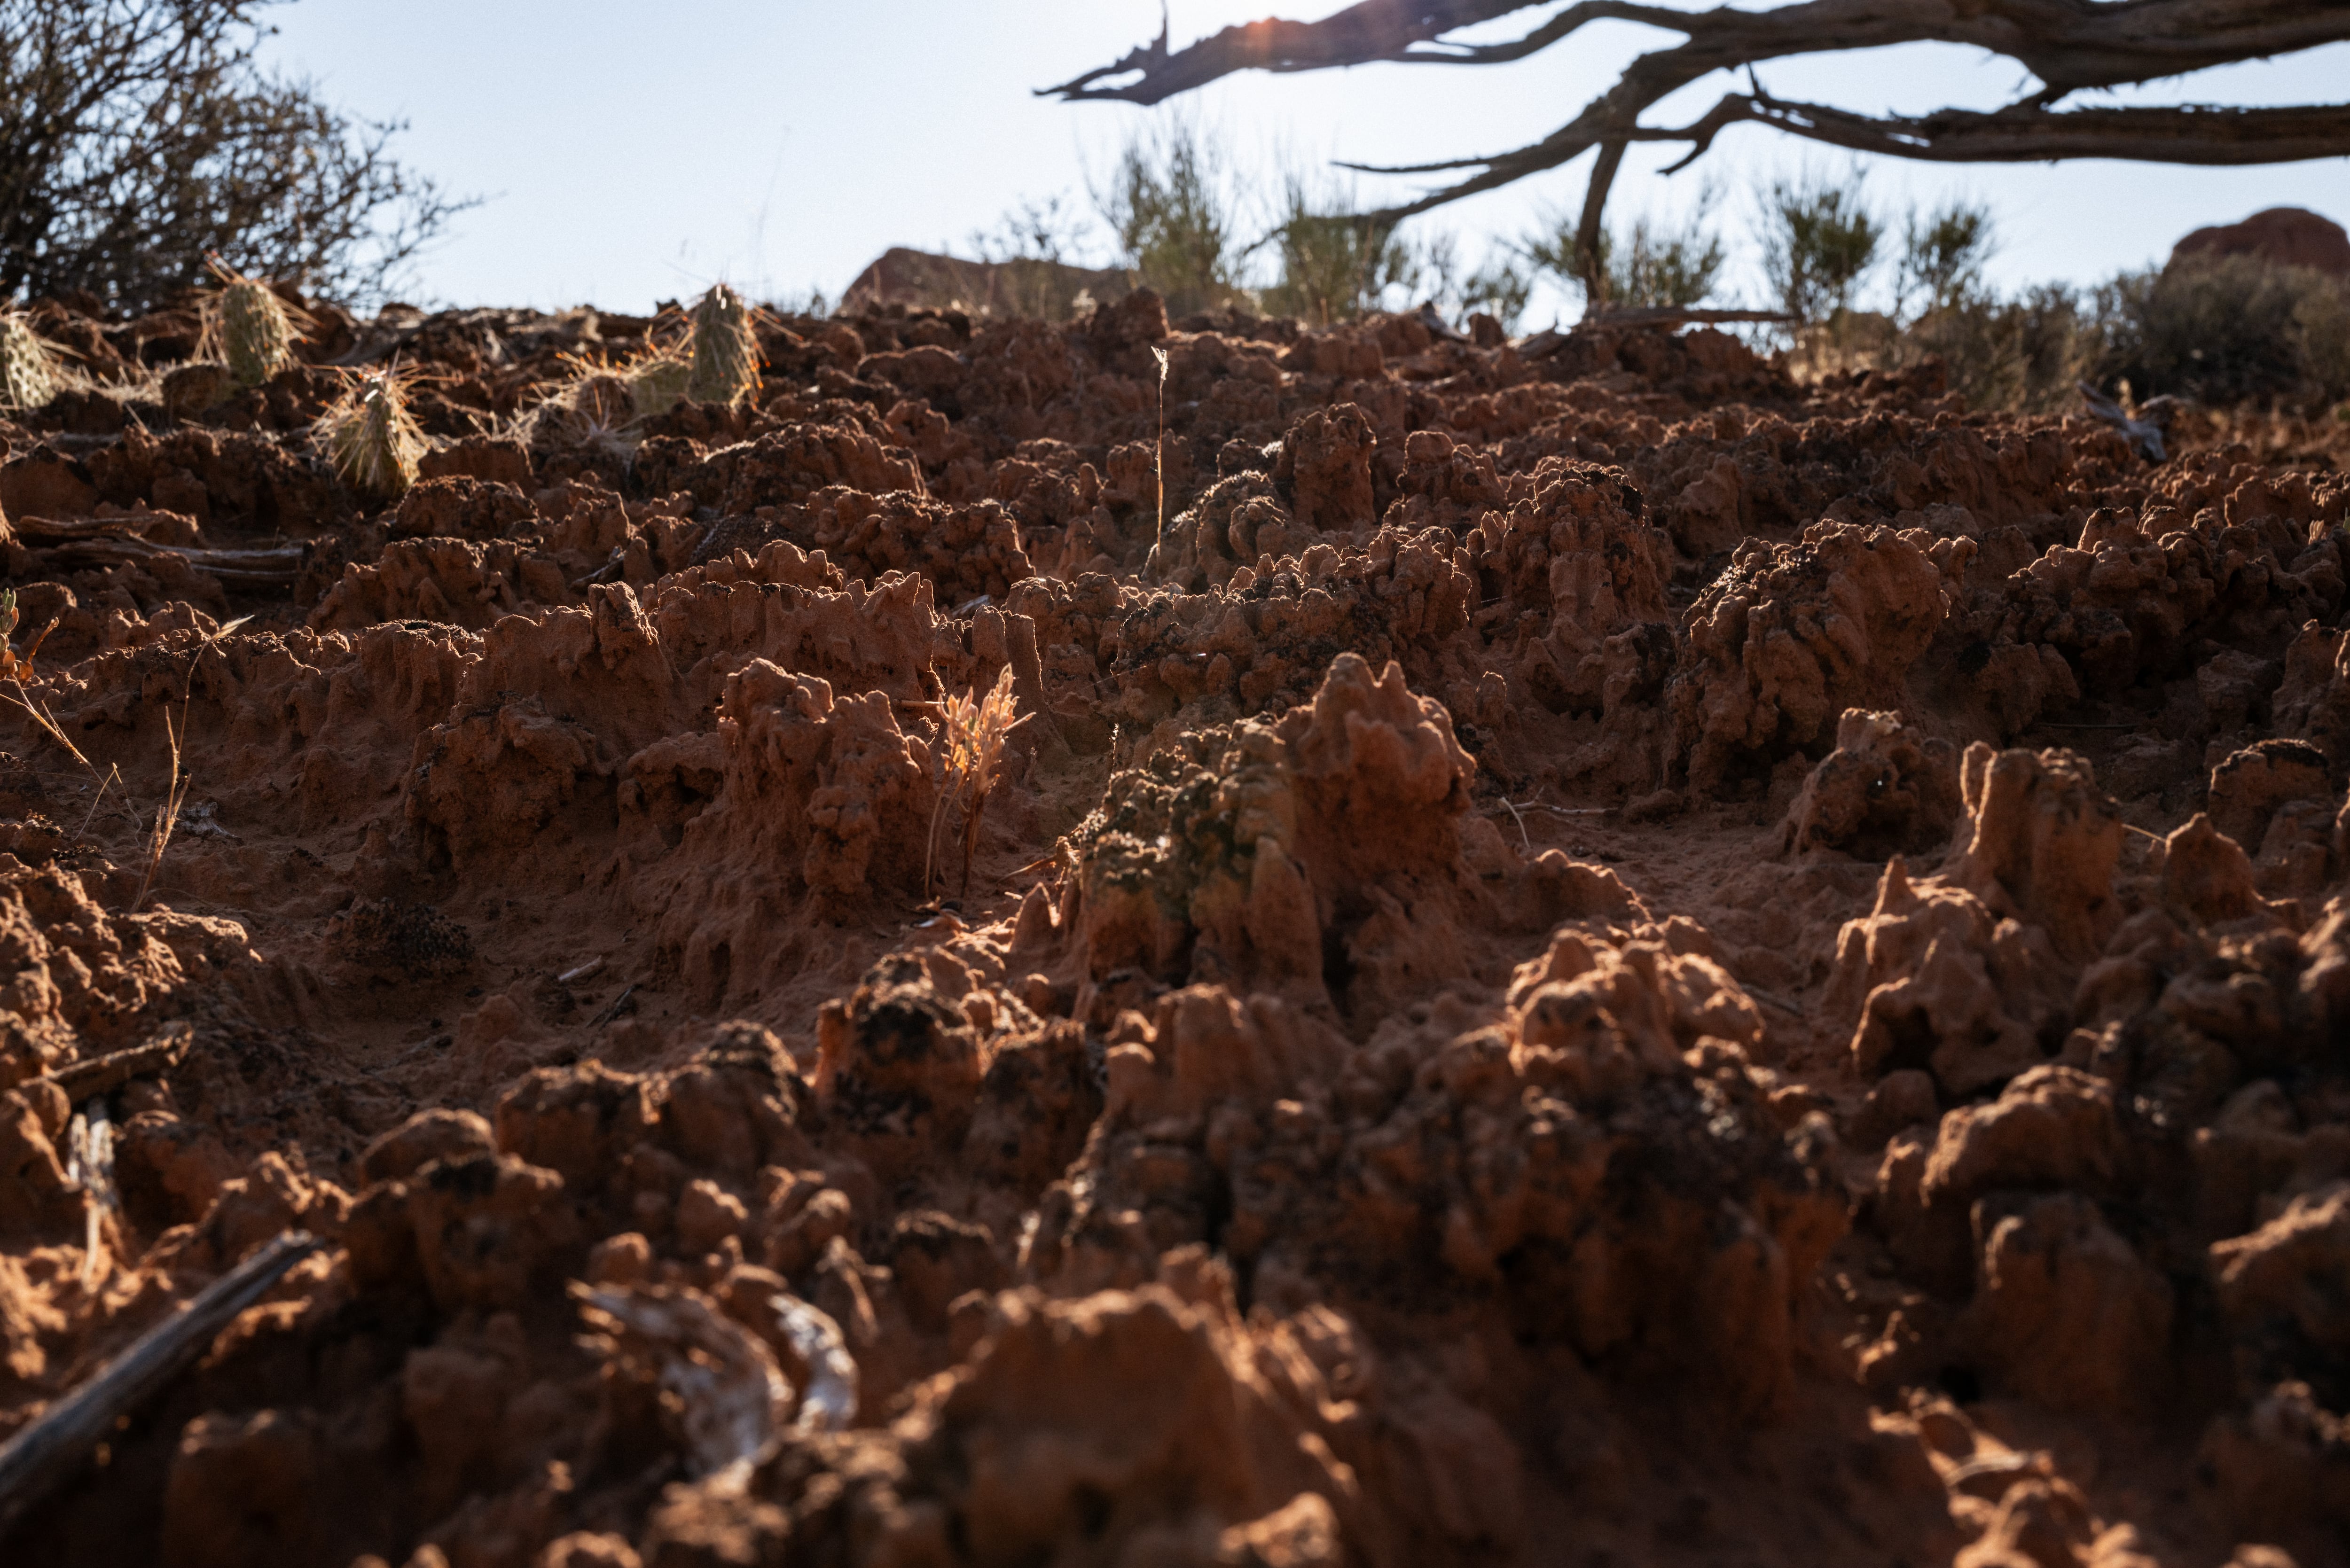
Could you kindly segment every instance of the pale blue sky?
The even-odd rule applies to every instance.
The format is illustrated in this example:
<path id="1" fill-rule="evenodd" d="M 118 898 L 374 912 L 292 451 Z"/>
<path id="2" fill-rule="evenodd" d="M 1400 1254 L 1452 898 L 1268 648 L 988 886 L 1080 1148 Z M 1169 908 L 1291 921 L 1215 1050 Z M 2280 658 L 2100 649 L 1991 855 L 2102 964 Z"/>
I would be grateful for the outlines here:
<path id="1" fill-rule="evenodd" d="M 487 196 L 421 265 L 421 294 L 443 301 L 556 307 L 581 302 L 635 312 L 723 276 L 763 296 L 838 291 L 891 244 L 961 250 L 1020 199 L 1083 191 L 1134 128 L 1171 109 L 1038 100 L 1029 91 L 1107 61 L 1157 31 L 1157 0 L 672 0 L 660 5 L 590 0 L 299 0 L 274 9 L 266 57 L 354 110 L 411 120 L 400 153 L 453 190 Z M 1227 140 L 1262 192 L 1282 158 L 1409 161 L 1502 150 L 1538 138 L 1572 116 L 1634 54 L 1676 36 L 1609 22 L 1520 63 L 1499 67 L 1379 66 L 1280 77 L 1251 72 L 1192 95 L 1180 109 Z M 2194 169 L 2112 162 L 1950 167 L 1873 161 L 1868 185 L 1888 209 L 1961 192 L 1991 203 L 2004 240 L 1994 278 L 2092 280 L 2159 259 L 2181 233 L 2278 204 L 2303 205 L 2350 223 L 2350 160 L 2249 169 Z M 1774 94 L 1871 110 L 1996 106 L 2023 79 L 2018 67 L 1967 50 L 1929 46 L 1779 62 L 1762 74 Z M 1611 209 L 1617 219 L 1679 210 L 1710 175 L 1735 240 L 1755 192 L 1776 173 L 1844 159 L 1745 125 L 1731 129 L 1695 170 L 1666 181 L 1651 173 L 1679 150 L 1635 149 Z M 2132 94 L 2143 101 L 2311 102 L 2338 99 L 2350 78 L 2350 46 L 2229 68 Z M 1467 258 L 1580 199 L 1587 160 L 1419 219 L 1458 231 Z M 1176 43 L 1266 13 L 1318 17 L 1341 0 L 1170 0 Z M 1695 117 L 1723 90 L 1719 78 L 1699 82 L 1648 117 L 1652 124 Z"/>

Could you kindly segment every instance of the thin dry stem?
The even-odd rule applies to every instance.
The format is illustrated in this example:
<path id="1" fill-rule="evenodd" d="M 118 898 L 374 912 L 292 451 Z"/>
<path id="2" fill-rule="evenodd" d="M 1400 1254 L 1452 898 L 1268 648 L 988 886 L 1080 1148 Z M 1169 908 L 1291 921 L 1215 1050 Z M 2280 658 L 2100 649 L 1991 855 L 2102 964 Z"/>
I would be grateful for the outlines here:
<path id="1" fill-rule="evenodd" d="M 1154 345 L 1151 350 L 1156 360 L 1158 371 L 1156 395 L 1157 428 L 1155 465 L 1157 487 L 1157 531 L 1153 554 L 1163 549 L 1166 515 L 1164 465 L 1165 437 L 1164 416 L 1165 392 L 1170 363 L 1169 357 L 1164 349 Z"/>
<path id="2" fill-rule="evenodd" d="M 170 748 L 171 772 L 165 800 L 159 809 L 151 834 L 145 869 L 138 893 L 130 906 L 130 912 L 137 913 L 143 906 L 166 852 L 189 788 L 189 779 L 182 774 L 180 731 L 166 710 L 165 716 Z"/>

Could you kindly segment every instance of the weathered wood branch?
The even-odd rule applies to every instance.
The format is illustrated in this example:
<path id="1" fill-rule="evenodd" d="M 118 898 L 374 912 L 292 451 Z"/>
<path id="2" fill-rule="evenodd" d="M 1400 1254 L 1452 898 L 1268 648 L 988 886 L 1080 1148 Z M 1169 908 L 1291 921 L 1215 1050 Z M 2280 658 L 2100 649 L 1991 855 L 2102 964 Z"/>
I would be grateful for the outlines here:
<path id="1" fill-rule="evenodd" d="M 222 1330 L 318 1244 L 307 1232 L 284 1232 L 193 1297 L 184 1307 L 146 1332 L 87 1383 L 49 1407 L 0 1448 L 0 1535 L 87 1460 L 112 1429 L 117 1418 L 140 1407 L 209 1345 Z"/>
<path id="2" fill-rule="evenodd" d="M 1313 24 L 1273 19 L 1229 28 L 1177 50 L 1165 35 L 1116 62 L 1043 91 L 1067 100 L 1105 99 L 1150 105 L 1242 70 L 1297 71 L 1380 62 L 1490 65 L 1523 58 L 1601 21 L 1630 22 L 1680 34 L 1681 43 L 1638 57 L 1612 87 L 1546 139 L 1506 153 L 1401 166 L 1346 165 L 1369 172 L 1411 174 L 1473 171 L 1467 178 L 1371 216 L 1389 223 L 1566 162 L 1591 150 L 1638 140 L 1689 140 L 1700 154 L 1725 125 L 1748 120 L 1814 140 L 1890 156 L 1956 161 L 2107 157 L 2161 161 L 2241 164 L 2350 155 L 2350 104 L 2257 110 L 2206 107 L 2053 109 L 2063 97 L 2084 88 L 2137 83 L 2350 39 L 2350 0 L 1807 0 L 1766 10 L 1673 11 L 1621 0 L 1579 0 L 1513 41 L 1487 44 L 1455 43 L 1449 35 L 1538 5 L 1534 0 L 1362 0 Z M 2043 85 L 2022 102 L 1991 113 L 1943 109 L 1919 116 L 1875 119 L 1824 107 L 1774 102 L 1760 90 L 1729 97 L 1701 121 L 1675 130 L 1640 125 L 1640 115 L 1671 93 L 1714 72 L 1790 57 L 1926 42 L 1972 46 L 2018 61 Z M 1605 165 L 1595 175 L 1583 228 L 1591 232 L 1615 171 Z"/>

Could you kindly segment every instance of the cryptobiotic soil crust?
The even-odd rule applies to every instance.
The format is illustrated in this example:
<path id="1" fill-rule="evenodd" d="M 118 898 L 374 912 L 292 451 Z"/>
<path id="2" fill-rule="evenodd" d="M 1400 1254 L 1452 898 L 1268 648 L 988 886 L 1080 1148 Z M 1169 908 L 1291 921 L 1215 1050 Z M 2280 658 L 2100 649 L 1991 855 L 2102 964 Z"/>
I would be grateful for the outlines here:
<path id="1" fill-rule="evenodd" d="M 116 323 L 48 305 L 39 319 L 99 383 L 5 426 L 4 564 L 38 659 L 0 724 L 0 1437 L 282 1231 L 323 1242 L 15 1531 L 10 1562 L 474 1565 L 1607 1563 L 2339 1564 L 2350 1560 L 2350 556 L 2340 426 L 2189 415 L 2158 465 L 2094 421 L 1970 414 L 1929 370 L 1800 385 L 1716 332 L 1599 331 L 1453 341 L 1405 317 L 1337 327 L 1166 316 L 1147 293 L 1066 327 L 927 313 L 764 323 L 758 399 L 642 416 L 578 366 L 639 347 L 646 321 L 492 311 L 317 317 L 299 366 L 223 401 L 184 312 Z M 341 489 L 306 434 L 344 362 L 419 366 L 426 476 L 394 505 Z M 941 776 L 941 707 L 1009 671 L 1024 722 L 972 840 Z M 184 1049 L 127 1075 L 75 1067 L 165 1037 Z M 74 1152 L 101 1114 L 114 1137 L 110 1185 Z M 1161 530 L 1154 349 L 1168 355 Z M 184 790 L 150 888 L 152 826 Z"/>

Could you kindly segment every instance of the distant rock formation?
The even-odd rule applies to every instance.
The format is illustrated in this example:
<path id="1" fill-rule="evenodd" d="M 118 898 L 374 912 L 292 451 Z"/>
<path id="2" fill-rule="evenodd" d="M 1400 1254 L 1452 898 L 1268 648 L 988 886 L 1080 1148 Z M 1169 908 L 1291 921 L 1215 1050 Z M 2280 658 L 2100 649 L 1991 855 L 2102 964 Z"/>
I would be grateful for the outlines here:
<path id="1" fill-rule="evenodd" d="M 904 247 L 892 247 L 867 267 L 849 286 L 840 308 L 851 312 L 893 305 L 963 309 L 975 316 L 1068 318 L 1081 295 L 1099 304 L 1122 298 L 1134 286 L 1122 269 L 1089 269 L 1045 260 L 974 261 Z"/>
<path id="2" fill-rule="evenodd" d="M 2277 264 L 2303 266 L 2350 277 L 2350 237 L 2342 225 L 2310 211 L 2293 206 L 2265 210 L 2238 223 L 2198 229 L 2178 241 L 2170 257 L 2173 265 L 2189 256 L 2257 255 Z"/>

